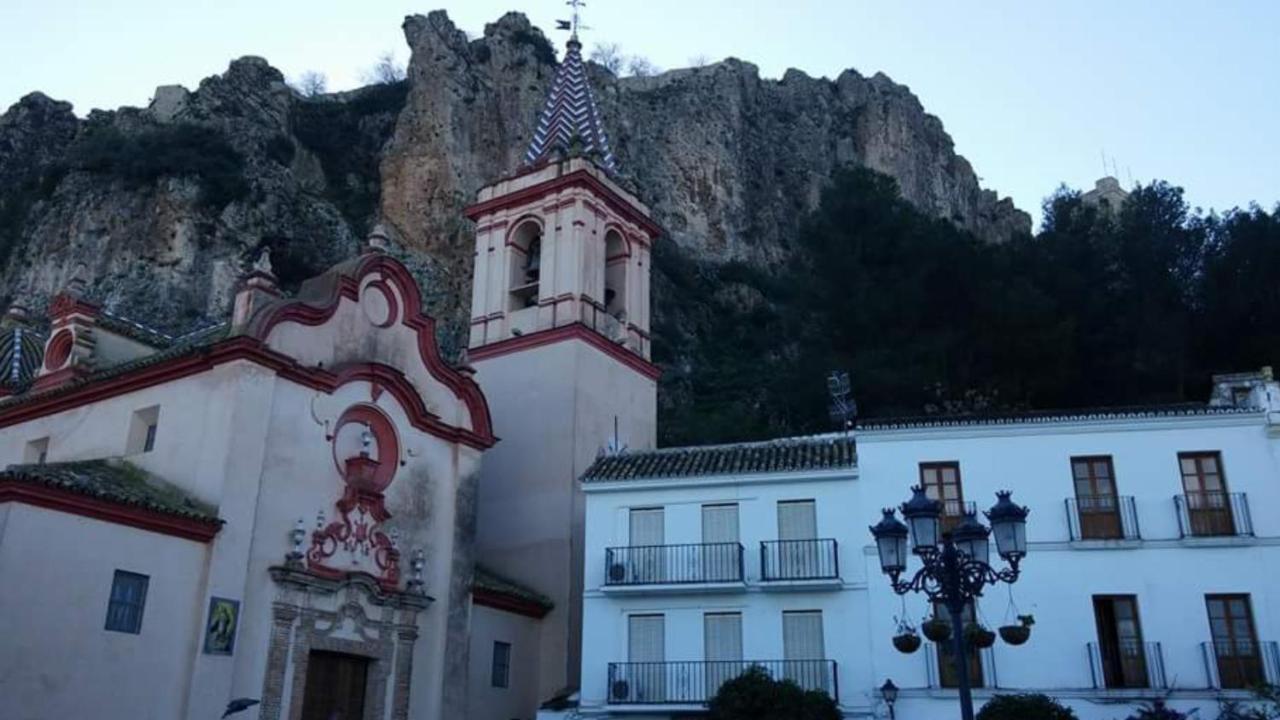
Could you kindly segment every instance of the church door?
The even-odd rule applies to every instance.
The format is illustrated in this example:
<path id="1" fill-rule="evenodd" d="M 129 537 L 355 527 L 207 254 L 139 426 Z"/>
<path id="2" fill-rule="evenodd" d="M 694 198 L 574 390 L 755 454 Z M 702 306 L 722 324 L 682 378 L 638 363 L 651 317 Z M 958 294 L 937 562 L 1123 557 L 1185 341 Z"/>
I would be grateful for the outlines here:
<path id="1" fill-rule="evenodd" d="M 361 657 L 329 652 L 314 651 L 309 655 L 301 720 L 363 720 L 366 683 L 369 659 Z"/>

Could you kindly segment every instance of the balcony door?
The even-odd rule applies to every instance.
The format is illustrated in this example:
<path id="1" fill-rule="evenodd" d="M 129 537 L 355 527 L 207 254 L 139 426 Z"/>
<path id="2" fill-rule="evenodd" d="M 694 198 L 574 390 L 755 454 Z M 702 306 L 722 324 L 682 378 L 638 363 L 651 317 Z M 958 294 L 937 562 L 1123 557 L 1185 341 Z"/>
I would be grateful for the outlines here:
<path id="1" fill-rule="evenodd" d="M 702 505 L 702 538 L 701 559 L 702 565 L 700 577 L 707 582 L 738 581 L 742 579 L 740 563 L 739 544 L 739 513 L 737 503 Z"/>
<path id="2" fill-rule="evenodd" d="M 1252 615 L 1249 596 L 1244 594 L 1207 595 L 1206 600 L 1212 638 L 1212 648 L 1222 689 L 1244 689 L 1263 683 L 1265 679 L 1262 660 Z"/>
<path id="3" fill-rule="evenodd" d="M 1235 530 L 1227 488 L 1222 470 L 1220 454 L 1216 452 L 1179 453 L 1179 460 L 1191 533 L 1196 536 L 1234 535 Z"/>
<path id="4" fill-rule="evenodd" d="M 715 695 L 723 683 L 736 677 L 745 669 L 743 661 L 742 622 L 741 613 L 705 613 L 704 618 L 704 657 L 706 661 L 705 676 L 707 701 Z"/>
<path id="5" fill-rule="evenodd" d="M 647 703 L 660 703 L 666 700 L 665 617 L 660 615 L 630 615 L 628 621 L 628 671 L 623 679 L 629 683 L 628 697 L 632 702 Z"/>
<path id="6" fill-rule="evenodd" d="M 1095 596 L 1093 600 L 1104 684 L 1105 688 L 1144 688 L 1149 686 L 1147 667 L 1135 596 L 1127 595 Z"/>
<path id="7" fill-rule="evenodd" d="M 963 493 L 958 462 L 932 462 L 920 464 L 920 483 L 929 498 L 943 503 L 943 513 L 941 527 L 942 532 L 948 532 L 962 521 L 964 509 Z"/>
<path id="8" fill-rule="evenodd" d="M 1077 504 L 1081 539 L 1118 539 L 1123 537 L 1123 532 L 1111 456 L 1071 458 Z"/>
<path id="9" fill-rule="evenodd" d="M 939 686 L 945 688 L 954 688 L 959 686 L 959 676 L 954 660 L 954 646 L 952 640 L 935 644 L 937 651 Z M 967 654 L 968 674 L 971 687 L 984 687 L 984 678 L 980 650 L 966 644 Z M 950 619 L 949 611 L 941 603 L 934 603 L 934 612 L 936 616 Z M 966 625 L 975 621 L 974 607 L 971 603 L 963 614 L 963 621 Z M 952 628 L 953 632 L 963 632 L 963 628 Z"/>
<path id="10" fill-rule="evenodd" d="M 824 690 L 834 696 L 826 672 L 824 635 L 821 611 L 788 611 L 783 613 L 783 677 L 792 680 L 806 690 Z"/>
<path id="11" fill-rule="evenodd" d="M 779 567 L 770 569 L 769 576 L 783 578 L 802 578 L 811 577 L 816 574 L 817 560 L 817 544 L 813 541 L 817 538 L 816 515 L 816 507 L 814 499 L 779 501 L 777 506 L 778 537 L 779 541 L 776 561 Z"/>
<path id="12" fill-rule="evenodd" d="M 641 584 L 660 583 L 665 580 L 664 543 L 664 509 L 660 508 L 631 508 L 629 515 L 628 571 L 632 582 Z"/>

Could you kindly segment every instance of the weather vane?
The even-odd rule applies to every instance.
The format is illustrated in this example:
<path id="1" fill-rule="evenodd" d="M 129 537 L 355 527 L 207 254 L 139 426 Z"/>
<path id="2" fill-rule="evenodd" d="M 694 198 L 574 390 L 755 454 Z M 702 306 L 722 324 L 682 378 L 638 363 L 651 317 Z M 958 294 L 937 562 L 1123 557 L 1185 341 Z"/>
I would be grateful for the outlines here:
<path id="1" fill-rule="evenodd" d="M 590 27 L 580 24 L 580 9 L 586 6 L 586 3 L 581 0 L 567 0 L 566 4 L 572 7 L 572 14 L 570 20 L 557 20 L 557 30 L 571 30 L 571 39 L 576 40 L 579 29 L 588 29 Z"/>

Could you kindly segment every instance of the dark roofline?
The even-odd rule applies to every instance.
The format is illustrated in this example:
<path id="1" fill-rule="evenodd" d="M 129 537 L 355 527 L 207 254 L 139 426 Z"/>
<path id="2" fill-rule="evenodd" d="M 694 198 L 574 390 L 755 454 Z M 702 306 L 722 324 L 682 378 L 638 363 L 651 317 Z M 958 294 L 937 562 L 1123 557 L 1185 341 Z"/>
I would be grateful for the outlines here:
<path id="1" fill-rule="evenodd" d="M 722 476 L 759 476 L 787 473 L 793 474 L 854 470 L 857 466 L 856 447 L 854 437 L 847 433 L 827 433 L 815 435 L 786 437 L 760 441 L 697 446 L 672 447 L 602 456 L 591 465 L 581 478 L 584 483 L 624 482 L 639 480 L 668 480 Z"/>
<path id="2" fill-rule="evenodd" d="M 479 605 L 538 619 L 545 617 L 554 607 L 554 603 L 548 598 L 535 590 L 501 575 L 482 565 L 476 565 L 473 576 L 471 590 L 473 602 Z"/>
<path id="3" fill-rule="evenodd" d="M 921 429 L 941 429 L 957 427 L 1032 425 L 1068 422 L 1094 422 L 1191 417 L 1208 417 L 1230 415 L 1250 415 L 1264 412 L 1260 407 L 1213 406 L 1196 403 L 1172 403 L 1174 404 L 1100 407 L 1073 409 L 1035 410 L 1001 413 L 962 415 L 907 416 L 866 419 L 858 422 L 855 429 L 871 431 Z"/>

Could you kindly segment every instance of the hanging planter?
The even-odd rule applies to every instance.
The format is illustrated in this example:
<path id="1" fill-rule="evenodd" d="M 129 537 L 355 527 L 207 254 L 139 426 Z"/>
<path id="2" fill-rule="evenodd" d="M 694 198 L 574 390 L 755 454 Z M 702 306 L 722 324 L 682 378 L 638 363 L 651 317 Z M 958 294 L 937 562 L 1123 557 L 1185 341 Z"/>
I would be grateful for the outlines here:
<path id="1" fill-rule="evenodd" d="M 921 647 L 922 640 L 914 627 L 904 621 L 899 620 L 897 631 L 892 640 L 894 647 L 900 652 L 907 654 L 913 653 Z"/>
<path id="2" fill-rule="evenodd" d="M 1034 619 L 1033 615 L 1018 615 L 1019 624 L 1015 625 L 1006 625 L 999 628 L 1000 637 L 1007 643 L 1014 646 L 1018 646 L 1027 642 L 1029 638 Z"/>
<path id="3" fill-rule="evenodd" d="M 994 645 L 996 638 L 996 633 L 977 623 L 967 623 L 964 630 L 966 642 L 972 647 L 983 649 L 989 648 Z"/>
<path id="4" fill-rule="evenodd" d="M 952 630 L 950 622 L 943 618 L 937 616 L 933 616 L 922 623 L 921 629 L 925 637 L 931 641 L 938 643 L 944 642 L 950 639 Z"/>

